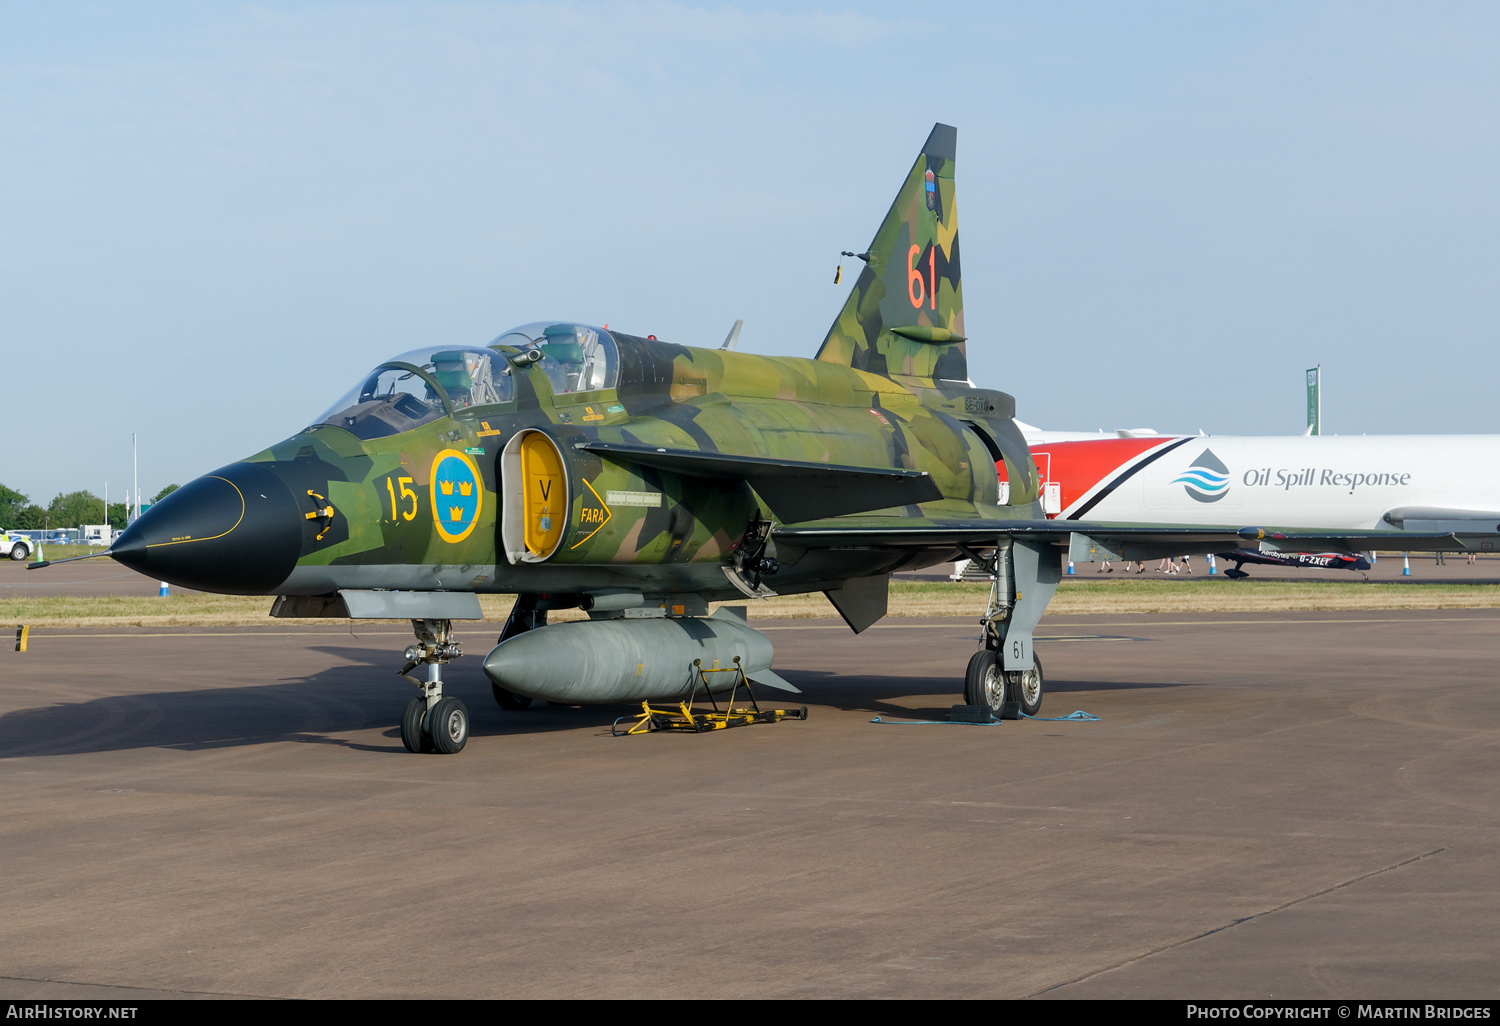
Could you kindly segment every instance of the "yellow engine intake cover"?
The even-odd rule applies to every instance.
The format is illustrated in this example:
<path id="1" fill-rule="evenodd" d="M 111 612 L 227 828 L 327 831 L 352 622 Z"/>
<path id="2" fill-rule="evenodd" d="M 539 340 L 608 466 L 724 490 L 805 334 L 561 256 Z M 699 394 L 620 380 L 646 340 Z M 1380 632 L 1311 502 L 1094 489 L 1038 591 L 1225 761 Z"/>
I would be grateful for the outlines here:
<path id="1" fill-rule="evenodd" d="M 526 432 L 521 444 L 521 463 L 525 492 L 525 544 L 529 552 L 538 558 L 545 559 L 558 547 L 566 521 L 568 492 L 561 454 L 553 441 L 542 432 Z"/>
<path id="2" fill-rule="evenodd" d="M 508 441 L 501 458 L 502 489 L 504 494 L 502 533 L 506 554 L 512 563 L 545 561 L 558 549 L 566 529 L 570 506 L 570 492 L 567 472 L 562 453 L 551 437 L 540 430 L 524 430 Z"/>

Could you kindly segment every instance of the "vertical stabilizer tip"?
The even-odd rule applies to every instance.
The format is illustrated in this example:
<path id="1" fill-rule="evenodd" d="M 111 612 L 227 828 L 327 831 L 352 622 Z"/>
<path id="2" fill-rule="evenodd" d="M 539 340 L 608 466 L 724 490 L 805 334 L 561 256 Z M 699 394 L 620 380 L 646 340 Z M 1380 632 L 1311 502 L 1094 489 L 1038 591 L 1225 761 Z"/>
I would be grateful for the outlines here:
<path id="1" fill-rule="evenodd" d="M 930 157 L 934 157 L 952 160 L 956 158 L 956 128 L 942 123 L 937 123 L 932 130 L 923 148 L 923 152 Z"/>

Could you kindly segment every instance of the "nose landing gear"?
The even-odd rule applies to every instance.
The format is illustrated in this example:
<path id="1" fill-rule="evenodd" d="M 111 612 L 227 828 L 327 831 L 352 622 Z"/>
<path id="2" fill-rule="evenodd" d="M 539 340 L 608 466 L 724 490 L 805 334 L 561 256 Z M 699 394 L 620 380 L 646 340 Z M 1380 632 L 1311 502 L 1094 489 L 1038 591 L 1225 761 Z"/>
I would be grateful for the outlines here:
<path id="1" fill-rule="evenodd" d="M 465 703 L 454 697 L 444 697 L 442 693 L 441 665 L 462 655 L 459 645 L 452 641 L 451 620 L 413 619 L 412 624 L 419 643 L 407 648 L 404 654 L 407 662 L 397 674 L 412 680 L 422 692 L 409 702 L 401 717 L 401 735 L 403 743 L 409 751 L 455 754 L 464 748 L 469 735 L 469 715 Z M 421 682 L 409 677 L 411 671 L 424 662 L 427 666 L 427 681 Z"/>

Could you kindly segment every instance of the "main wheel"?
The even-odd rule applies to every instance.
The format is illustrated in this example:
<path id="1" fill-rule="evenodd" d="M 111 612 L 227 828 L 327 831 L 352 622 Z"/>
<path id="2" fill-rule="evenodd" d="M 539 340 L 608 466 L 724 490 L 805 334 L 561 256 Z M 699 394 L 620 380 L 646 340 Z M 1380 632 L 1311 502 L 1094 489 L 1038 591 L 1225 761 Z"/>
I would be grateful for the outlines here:
<path id="1" fill-rule="evenodd" d="M 1033 666 L 1031 670 L 1006 674 L 1012 699 L 1019 703 L 1020 710 L 1026 715 L 1034 716 L 1039 712 L 1044 694 L 1044 676 L 1039 658 L 1033 653 Z"/>
<path id="2" fill-rule="evenodd" d="M 27 558 L 30 553 L 30 549 L 23 544 L 18 543 L 12 547 L 9 556 L 14 561 L 21 561 Z"/>
<path id="3" fill-rule="evenodd" d="M 502 708 L 509 710 L 522 710 L 527 708 L 533 703 L 530 697 L 516 694 L 492 682 L 492 693 L 495 700 Z"/>
<path id="4" fill-rule="evenodd" d="M 405 708 L 401 721 L 401 736 L 403 743 L 408 750 L 414 753 L 430 752 L 432 748 L 430 739 L 423 730 L 423 723 L 426 712 L 426 703 L 422 697 L 414 697 Z"/>
<path id="5" fill-rule="evenodd" d="M 986 649 L 975 653 L 971 659 L 966 670 L 964 695 L 967 705 L 988 707 L 993 715 L 998 717 L 1005 698 L 1005 676 L 997 664 L 997 653 L 992 650 Z"/>
<path id="6" fill-rule="evenodd" d="M 442 754 L 455 754 L 464 748 L 469 734 L 469 714 L 463 702 L 456 698 L 446 697 L 439 700 L 430 713 L 429 722 L 432 750 Z"/>

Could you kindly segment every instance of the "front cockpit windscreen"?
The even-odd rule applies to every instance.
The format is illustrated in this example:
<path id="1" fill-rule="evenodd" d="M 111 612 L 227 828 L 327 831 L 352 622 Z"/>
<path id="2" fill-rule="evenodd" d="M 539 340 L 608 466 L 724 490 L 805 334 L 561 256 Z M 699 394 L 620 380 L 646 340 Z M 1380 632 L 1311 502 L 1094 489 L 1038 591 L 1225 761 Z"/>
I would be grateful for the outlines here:
<path id="1" fill-rule="evenodd" d="M 556 394 L 583 392 L 616 387 L 619 373 L 618 349 L 615 341 L 605 329 L 567 322 L 537 322 L 511 330 L 497 338 L 492 345 L 526 349 L 539 349 L 543 355 L 542 366 Z"/>
<path id="2" fill-rule="evenodd" d="M 366 440 L 405 432 L 465 407 L 507 402 L 513 397 L 513 379 L 506 374 L 506 361 L 492 350 L 448 347 L 429 347 L 404 354 L 377 367 L 319 418 L 316 423 L 336 425 Z"/>

